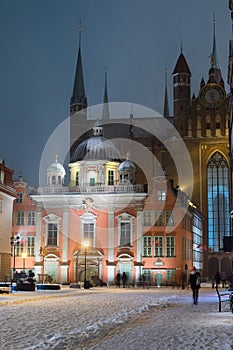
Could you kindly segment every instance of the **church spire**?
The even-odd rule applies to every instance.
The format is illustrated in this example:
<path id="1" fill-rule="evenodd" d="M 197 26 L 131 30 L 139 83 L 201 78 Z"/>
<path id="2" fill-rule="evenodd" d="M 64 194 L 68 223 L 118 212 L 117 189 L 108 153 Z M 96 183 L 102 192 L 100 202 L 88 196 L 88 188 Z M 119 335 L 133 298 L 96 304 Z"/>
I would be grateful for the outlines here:
<path id="1" fill-rule="evenodd" d="M 216 22 L 215 21 L 215 15 L 214 13 L 213 20 L 213 48 L 211 58 L 211 67 L 215 68 L 219 68 L 219 65 L 217 55 L 216 41 L 215 26 Z"/>
<path id="2" fill-rule="evenodd" d="M 219 67 L 219 64 L 217 55 L 216 36 L 216 26 L 215 15 L 214 13 L 213 20 L 213 47 L 212 52 L 210 56 L 210 63 L 211 67 L 209 71 L 209 79 L 208 83 L 215 82 L 219 84 L 219 83 L 223 81 L 222 77 L 221 70 Z"/>
<path id="3" fill-rule="evenodd" d="M 83 76 L 82 60 L 81 51 L 81 35 L 82 27 L 81 20 L 78 28 L 79 34 L 79 42 L 78 55 L 76 67 L 75 77 L 74 81 L 73 92 L 70 102 L 70 113 L 71 115 L 78 111 L 79 111 L 87 107 L 87 99 L 85 95 L 84 81 Z"/>
<path id="4" fill-rule="evenodd" d="M 169 117 L 169 106 L 168 99 L 167 84 L 167 67 L 165 67 L 165 88 L 164 103 L 164 109 L 163 116 L 167 118 Z"/>
<path id="5" fill-rule="evenodd" d="M 105 76 L 104 89 L 104 93 L 103 104 L 104 102 L 103 109 L 103 119 L 109 119 L 110 114 L 109 111 L 109 102 L 108 97 L 107 80 L 107 68 L 105 65 Z"/>

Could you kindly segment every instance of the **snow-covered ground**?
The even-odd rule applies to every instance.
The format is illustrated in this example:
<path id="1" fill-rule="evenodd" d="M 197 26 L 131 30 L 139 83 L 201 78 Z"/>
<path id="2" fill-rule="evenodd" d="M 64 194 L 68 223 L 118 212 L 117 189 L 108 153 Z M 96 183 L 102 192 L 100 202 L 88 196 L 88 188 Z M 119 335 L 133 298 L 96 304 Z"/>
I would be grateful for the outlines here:
<path id="1" fill-rule="evenodd" d="M 171 350 L 220 349 L 229 350 L 233 349 L 233 315 L 226 304 L 223 308 L 223 312 L 218 313 L 218 300 L 215 290 L 208 288 L 201 288 L 199 301 L 198 305 L 192 305 L 191 290 L 185 290 L 166 288 L 145 289 L 137 288 L 124 289 L 110 288 L 93 288 L 89 290 L 74 290 L 66 288 L 59 291 L 44 291 L 28 293 L 17 292 L 10 295 L 0 295 L 1 328 L 0 335 L 0 349 L 14 350 L 51 349 L 61 350 L 65 349 L 74 350 L 84 349 L 113 350 L 147 349 L 156 350 L 162 349 Z"/>

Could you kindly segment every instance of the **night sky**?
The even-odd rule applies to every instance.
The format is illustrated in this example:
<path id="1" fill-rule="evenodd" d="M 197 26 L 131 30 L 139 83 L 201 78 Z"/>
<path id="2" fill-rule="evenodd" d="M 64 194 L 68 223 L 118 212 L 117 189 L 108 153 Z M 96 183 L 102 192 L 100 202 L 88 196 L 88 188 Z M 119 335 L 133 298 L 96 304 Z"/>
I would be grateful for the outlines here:
<path id="1" fill-rule="evenodd" d="M 164 71 L 167 64 L 170 111 L 172 115 L 172 72 L 181 49 L 181 44 L 192 74 L 192 93 L 197 95 L 201 78 L 207 79 L 213 40 L 213 14 L 216 19 L 216 37 L 219 62 L 226 85 L 228 54 L 228 43 L 231 36 L 231 21 L 228 0 L 101 0 L 0 0 L 0 37 L 1 49 L 0 102 L 1 123 L 0 156 L 5 159 L 5 164 L 15 170 L 14 179 L 21 170 L 23 177 L 30 185 L 37 186 L 40 159 L 46 142 L 57 126 L 69 116 L 69 103 L 72 92 L 79 40 L 78 26 L 81 17 L 83 30 L 81 43 L 85 86 L 89 107 L 103 102 L 104 84 L 104 71 L 107 64 L 109 102 L 126 102 L 139 104 L 163 113 L 164 87 Z"/>

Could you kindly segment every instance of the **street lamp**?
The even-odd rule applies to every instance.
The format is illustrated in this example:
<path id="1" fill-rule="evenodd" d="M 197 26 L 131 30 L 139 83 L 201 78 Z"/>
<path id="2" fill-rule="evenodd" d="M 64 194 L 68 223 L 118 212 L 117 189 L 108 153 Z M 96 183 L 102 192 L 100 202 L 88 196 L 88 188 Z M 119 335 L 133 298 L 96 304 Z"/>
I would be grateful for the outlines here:
<path id="1" fill-rule="evenodd" d="M 27 256 L 27 253 L 25 252 L 22 253 L 23 263 L 23 271 L 25 271 L 25 260 Z"/>
<path id="2" fill-rule="evenodd" d="M 12 247 L 13 251 L 13 274 L 14 274 L 16 269 L 15 266 L 16 258 L 16 254 L 15 249 L 16 245 L 19 246 L 20 242 L 20 236 L 16 236 L 16 237 L 12 235 L 11 237 L 11 241 L 10 243 Z"/>
<path id="3" fill-rule="evenodd" d="M 84 264 L 85 262 L 84 271 L 84 289 L 89 289 L 89 280 L 88 282 L 86 278 L 87 272 L 87 266 L 86 262 L 87 264 L 86 258 L 88 245 L 89 245 L 87 241 L 85 241 L 84 240 L 83 245 L 85 249 L 84 254 L 85 254 L 84 257 L 85 257 Z"/>

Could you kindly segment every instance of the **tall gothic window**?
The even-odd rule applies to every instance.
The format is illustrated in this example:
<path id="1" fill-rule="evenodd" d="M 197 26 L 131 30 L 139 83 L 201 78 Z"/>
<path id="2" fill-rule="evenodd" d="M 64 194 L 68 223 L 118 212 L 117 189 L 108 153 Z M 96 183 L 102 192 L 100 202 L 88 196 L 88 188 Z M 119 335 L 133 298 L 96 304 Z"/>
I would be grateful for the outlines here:
<path id="1" fill-rule="evenodd" d="M 221 153 L 215 152 L 209 161 L 207 166 L 208 206 L 208 247 L 214 251 L 219 251 L 223 246 L 223 236 L 228 236 L 230 232 L 229 223 L 229 189 L 228 166 L 227 161 Z"/>

